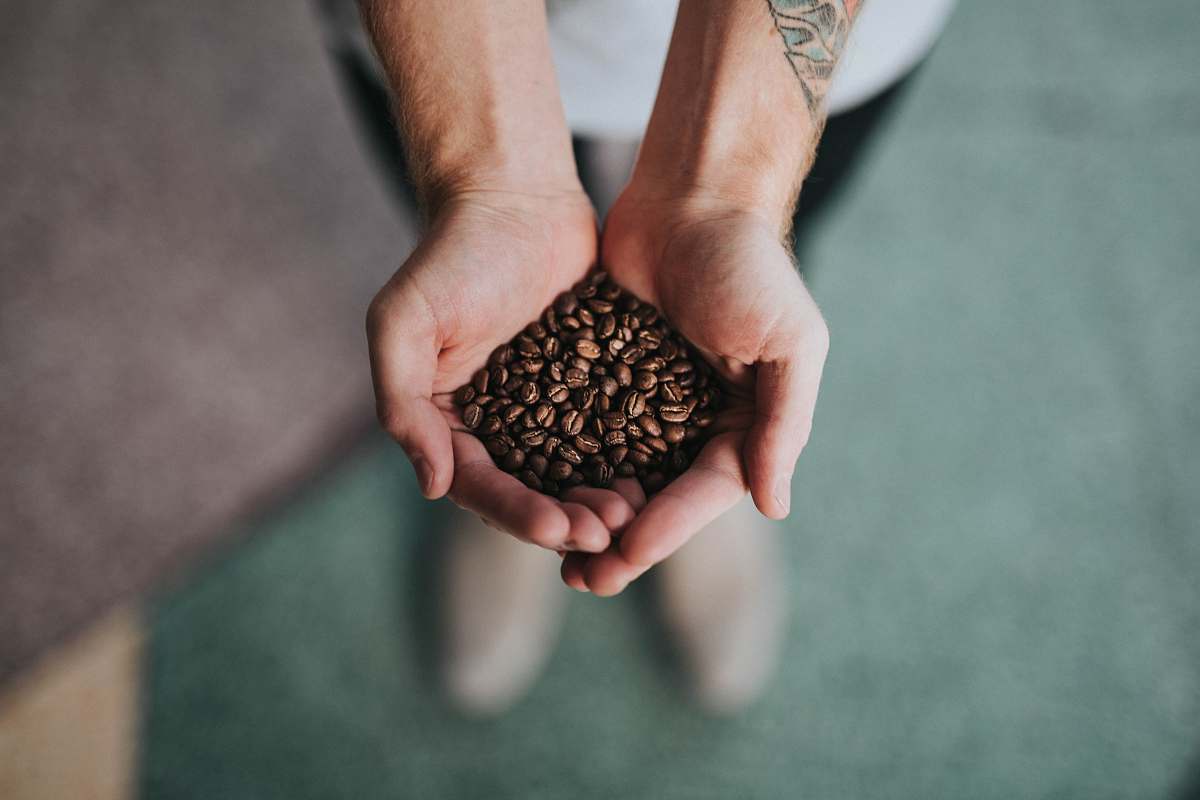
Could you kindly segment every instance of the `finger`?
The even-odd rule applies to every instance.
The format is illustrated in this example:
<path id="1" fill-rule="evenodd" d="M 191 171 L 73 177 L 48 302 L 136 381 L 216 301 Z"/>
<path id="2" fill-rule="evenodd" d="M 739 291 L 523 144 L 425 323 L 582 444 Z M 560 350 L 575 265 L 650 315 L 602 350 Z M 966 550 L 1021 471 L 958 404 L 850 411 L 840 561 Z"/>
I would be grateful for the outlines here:
<path id="1" fill-rule="evenodd" d="M 647 500 L 645 493 L 639 481 L 632 478 L 619 478 L 614 481 L 612 489 L 623 497 L 624 497 L 636 513 L 645 507 Z"/>
<path id="2" fill-rule="evenodd" d="M 590 509 L 579 503 L 568 502 L 560 504 L 570 523 L 570 529 L 563 547 L 569 550 L 592 553 L 598 553 L 604 551 L 612 541 L 610 533 L 598 516 Z"/>
<path id="3" fill-rule="evenodd" d="M 565 584 L 571 588 L 583 592 L 588 591 L 583 571 L 583 566 L 588 558 L 584 553 L 566 553 L 560 568 L 560 574 Z"/>
<path id="4" fill-rule="evenodd" d="M 652 566 L 670 555 L 701 529 L 745 496 L 746 488 L 741 462 L 742 435 L 728 432 L 716 437 L 706 445 L 691 467 L 652 498 L 618 540 L 618 546 L 589 559 L 584 570 L 588 588 L 597 595 L 606 596 L 617 593 Z"/>
<path id="5" fill-rule="evenodd" d="M 554 500 L 527 487 L 514 477 L 496 467 L 480 441 L 469 433 L 453 432 L 452 439 L 455 468 L 449 495 L 455 503 L 486 518 L 493 524 L 520 539 L 550 549 L 563 549 L 571 529 L 571 524 L 561 505 Z"/>
<path id="6" fill-rule="evenodd" d="M 384 303 L 376 301 L 368 314 L 367 333 L 377 413 L 381 425 L 402 447 L 412 463 L 422 494 L 429 498 L 442 497 L 449 489 L 455 473 L 449 427 L 431 399 L 434 368 L 439 345 L 436 326 L 426 313 L 402 300 Z"/>
<path id="7" fill-rule="evenodd" d="M 822 322 L 817 332 L 801 337 L 788 356 L 780 360 L 763 362 L 757 366 L 755 420 L 747 435 L 745 458 L 750 487 L 757 507 L 766 516 L 777 519 L 785 518 L 790 511 L 791 481 L 797 459 L 807 443 L 811 429 L 823 367 L 828 348 L 827 335 Z"/>
<path id="8" fill-rule="evenodd" d="M 635 509 L 625 497 L 616 491 L 583 486 L 577 486 L 567 490 L 562 495 L 563 500 L 582 505 L 591 510 L 609 531 L 620 531 L 635 517 Z"/>

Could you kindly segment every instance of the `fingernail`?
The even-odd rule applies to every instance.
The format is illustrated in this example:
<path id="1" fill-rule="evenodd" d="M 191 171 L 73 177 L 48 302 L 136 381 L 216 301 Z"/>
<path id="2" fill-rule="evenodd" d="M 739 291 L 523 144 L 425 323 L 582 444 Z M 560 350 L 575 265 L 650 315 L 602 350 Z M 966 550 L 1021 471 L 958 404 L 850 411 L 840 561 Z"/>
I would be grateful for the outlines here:
<path id="1" fill-rule="evenodd" d="M 428 496 L 432 488 L 434 475 L 431 467 L 427 461 L 422 457 L 416 457 L 413 461 L 413 465 L 419 485 L 422 494 Z"/>
<path id="2" fill-rule="evenodd" d="M 775 485 L 773 494 L 776 501 L 785 515 L 790 512 L 791 489 L 791 483 L 792 475 L 788 474 L 777 481 Z"/>

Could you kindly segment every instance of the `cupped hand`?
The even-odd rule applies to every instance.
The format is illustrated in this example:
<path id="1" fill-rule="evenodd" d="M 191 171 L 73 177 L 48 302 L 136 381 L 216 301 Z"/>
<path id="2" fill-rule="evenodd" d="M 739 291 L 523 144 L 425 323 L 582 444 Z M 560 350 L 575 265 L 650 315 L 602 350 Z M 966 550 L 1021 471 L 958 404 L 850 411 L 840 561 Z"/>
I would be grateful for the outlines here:
<path id="1" fill-rule="evenodd" d="M 649 500 L 612 546 L 602 554 L 569 554 L 562 565 L 567 585 L 605 595 L 613 594 L 670 554 L 750 491 L 759 510 L 768 517 L 780 519 L 789 513 L 791 479 L 795 464 L 809 437 L 820 380 L 828 348 L 828 332 L 818 308 L 803 283 L 773 219 L 716 199 L 692 196 L 677 199 L 630 184 L 607 218 L 601 247 L 602 263 L 618 283 L 661 308 L 673 326 L 696 345 L 727 383 L 726 406 L 712 429 L 717 431 L 688 470 Z"/>
<path id="2" fill-rule="evenodd" d="M 617 490 L 572 490 L 559 501 L 531 490 L 495 465 L 478 438 L 466 431 L 449 395 L 483 365 L 491 351 L 536 318 L 555 296 L 580 279 L 596 263 L 597 239 L 594 211 L 582 192 L 568 191 L 537 195 L 503 191 L 477 191 L 459 194 L 441 205 L 420 245 L 374 298 L 367 315 L 367 329 L 378 414 L 381 424 L 400 443 L 413 464 L 422 493 L 430 499 L 448 495 L 455 503 L 482 516 L 488 523 L 519 538 L 550 549 L 601 552 L 609 546 L 612 532 L 627 524 L 634 514 L 630 501 Z"/>

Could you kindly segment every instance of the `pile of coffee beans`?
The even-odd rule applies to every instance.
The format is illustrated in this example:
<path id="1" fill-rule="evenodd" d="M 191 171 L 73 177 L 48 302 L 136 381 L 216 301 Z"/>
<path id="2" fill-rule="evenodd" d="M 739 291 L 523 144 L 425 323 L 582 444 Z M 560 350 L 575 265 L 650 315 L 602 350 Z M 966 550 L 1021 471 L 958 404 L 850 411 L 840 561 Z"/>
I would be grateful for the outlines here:
<path id="1" fill-rule="evenodd" d="M 517 336 L 492 352 L 486 365 L 453 394 L 465 427 L 481 439 L 496 463 L 531 488 L 552 495 L 581 484 L 607 488 L 616 477 L 636 477 L 647 492 L 656 492 L 687 468 L 706 438 L 704 434 L 722 405 L 722 397 L 711 368 L 662 317 L 657 309 L 618 287 L 602 272 L 596 272 L 561 296 Z"/>

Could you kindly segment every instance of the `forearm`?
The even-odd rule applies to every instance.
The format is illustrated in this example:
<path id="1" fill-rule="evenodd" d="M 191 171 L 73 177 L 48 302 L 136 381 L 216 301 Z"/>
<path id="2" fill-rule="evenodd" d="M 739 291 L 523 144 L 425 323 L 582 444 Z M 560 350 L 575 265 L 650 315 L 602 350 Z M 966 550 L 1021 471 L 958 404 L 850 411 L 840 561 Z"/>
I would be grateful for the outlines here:
<path id="1" fill-rule="evenodd" d="M 809 168 L 824 121 L 823 99 L 858 5 L 858 0 L 682 0 L 660 88 L 635 173 L 635 180 L 674 192 L 693 193 L 770 217 L 773 224 L 785 227 L 803 178 Z"/>
<path id="2" fill-rule="evenodd" d="M 447 195 L 463 191 L 501 189 L 550 194 L 577 186 L 578 182 L 551 59 L 543 0 L 511 0 L 501 3 L 455 3 L 436 0 L 360 0 L 362 14 L 393 88 L 396 113 L 413 178 L 424 201 L 436 207 Z"/>

